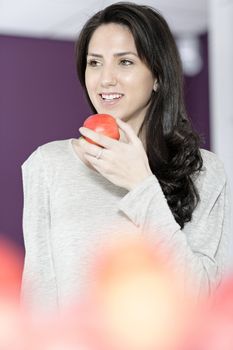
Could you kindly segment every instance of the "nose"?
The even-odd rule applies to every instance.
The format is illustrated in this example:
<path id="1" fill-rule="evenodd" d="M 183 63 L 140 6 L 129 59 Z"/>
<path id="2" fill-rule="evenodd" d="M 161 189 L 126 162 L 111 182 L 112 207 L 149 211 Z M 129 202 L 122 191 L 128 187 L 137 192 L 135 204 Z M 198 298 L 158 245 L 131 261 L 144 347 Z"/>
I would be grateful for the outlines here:
<path id="1" fill-rule="evenodd" d="M 102 87 L 115 86 L 117 84 L 117 80 L 116 75 L 112 66 L 105 66 L 104 68 L 103 66 L 101 77 L 101 85 Z"/>

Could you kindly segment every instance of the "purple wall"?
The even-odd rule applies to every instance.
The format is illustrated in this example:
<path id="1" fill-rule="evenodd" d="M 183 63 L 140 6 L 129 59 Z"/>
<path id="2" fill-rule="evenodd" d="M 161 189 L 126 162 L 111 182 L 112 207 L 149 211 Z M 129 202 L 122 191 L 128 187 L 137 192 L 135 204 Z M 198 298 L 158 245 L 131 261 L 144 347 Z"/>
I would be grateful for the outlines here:
<path id="1" fill-rule="evenodd" d="M 86 102 L 81 88 L 76 78 L 73 42 L 36 39 L 5 36 L 0 36 L 0 177 L 0 232 L 16 242 L 23 248 L 22 223 L 22 208 L 23 204 L 21 170 L 20 166 L 29 155 L 39 145 L 57 139 L 64 139 L 77 136 L 79 127 L 85 118 L 90 114 L 90 110 Z M 198 131 L 205 135 L 206 139 L 205 148 L 209 148 L 208 81 L 208 71 L 206 66 L 196 78 L 186 78 L 186 100 L 188 104 L 188 110 Z M 205 63 L 207 61 L 207 39 L 204 35 L 202 39 Z"/>
<path id="2" fill-rule="evenodd" d="M 0 162 L 1 167 L 0 174 L 0 231 L 19 243 L 23 244 L 21 223 L 22 213 L 22 184 L 20 166 L 32 151 L 39 145 L 52 140 L 74 137 L 78 134 L 78 129 L 82 122 L 90 113 L 76 78 L 73 42 L 56 41 L 9 37 L 0 37 Z"/>
<path id="3" fill-rule="evenodd" d="M 189 115 L 192 120 L 194 128 L 201 134 L 204 140 L 203 148 L 210 150 L 210 130 L 209 117 L 210 113 L 209 108 L 209 88 L 208 84 L 209 80 L 208 73 L 208 39 L 207 34 L 200 35 L 200 43 L 202 55 L 203 63 L 203 67 L 200 73 L 192 77 L 185 77 L 185 98 L 187 110 Z"/>

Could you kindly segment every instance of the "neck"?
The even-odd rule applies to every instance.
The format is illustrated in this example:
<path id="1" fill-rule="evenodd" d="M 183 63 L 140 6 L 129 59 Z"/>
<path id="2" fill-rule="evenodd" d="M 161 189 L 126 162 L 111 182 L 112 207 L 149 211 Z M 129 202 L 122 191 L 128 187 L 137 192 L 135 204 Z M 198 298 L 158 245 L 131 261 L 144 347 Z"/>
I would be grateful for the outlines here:
<path id="1" fill-rule="evenodd" d="M 145 127 L 142 128 L 140 135 L 139 136 L 139 131 L 142 124 L 143 120 L 141 120 L 139 121 L 138 119 L 134 120 L 131 119 L 125 122 L 128 124 L 129 124 L 134 131 L 137 136 L 142 141 L 145 151 L 146 149 L 146 138 Z M 127 142 L 127 140 L 124 133 L 120 131 L 121 139 L 123 142 Z"/>

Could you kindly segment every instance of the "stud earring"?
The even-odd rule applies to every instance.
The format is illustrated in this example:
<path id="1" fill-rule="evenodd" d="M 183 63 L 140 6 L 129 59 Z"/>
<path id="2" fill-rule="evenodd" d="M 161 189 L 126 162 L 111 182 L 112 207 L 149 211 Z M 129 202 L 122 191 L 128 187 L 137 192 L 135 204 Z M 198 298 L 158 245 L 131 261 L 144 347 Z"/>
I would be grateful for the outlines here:
<path id="1" fill-rule="evenodd" d="M 153 86 L 153 90 L 156 91 L 157 89 L 157 85 L 158 87 L 157 81 L 155 81 Z"/>

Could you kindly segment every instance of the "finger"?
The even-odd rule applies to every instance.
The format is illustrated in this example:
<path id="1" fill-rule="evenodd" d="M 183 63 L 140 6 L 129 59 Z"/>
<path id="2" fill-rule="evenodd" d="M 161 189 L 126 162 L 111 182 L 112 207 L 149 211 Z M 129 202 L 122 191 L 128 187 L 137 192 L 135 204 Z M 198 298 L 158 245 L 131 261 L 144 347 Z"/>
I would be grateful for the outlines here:
<path id="1" fill-rule="evenodd" d="M 138 138 L 134 131 L 130 125 L 122 121 L 121 119 L 117 118 L 116 117 L 116 121 L 121 130 L 125 133 L 127 137 L 129 142 L 135 143 L 138 142 Z"/>
<path id="2" fill-rule="evenodd" d="M 103 160 L 99 158 L 98 160 L 95 156 L 89 154 L 85 154 L 84 156 L 91 164 L 97 171 L 101 173 L 101 171 L 100 171 L 103 161 Z"/>
<path id="3" fill-rule="evenodd" d="M 84 127 L 80 127 L 79 130 L 82 135 L 88 137 L 99 145 L 105 148 L 110 149 L 114 146 L 117 141 L 107 136 L 96 132 L 88 128 Z"/>
<path id="4" fill-rule="evenodd" d="M 99 153 L 100 149 L 102 149 L 103 148 L 96 145 L 92 144 L 85 139 L 86 138 L 81 137 L 79 141 L 79 143 L 84 151 L 84 152 L 89 154 L 90 155 L 94 157 Z"/>

